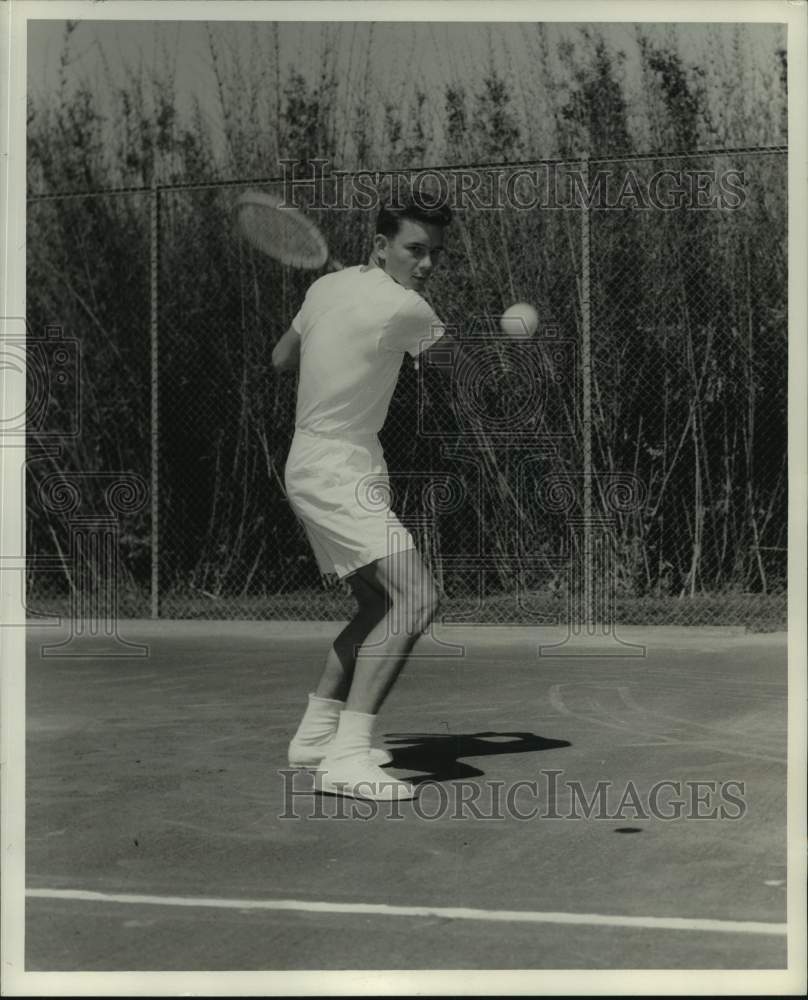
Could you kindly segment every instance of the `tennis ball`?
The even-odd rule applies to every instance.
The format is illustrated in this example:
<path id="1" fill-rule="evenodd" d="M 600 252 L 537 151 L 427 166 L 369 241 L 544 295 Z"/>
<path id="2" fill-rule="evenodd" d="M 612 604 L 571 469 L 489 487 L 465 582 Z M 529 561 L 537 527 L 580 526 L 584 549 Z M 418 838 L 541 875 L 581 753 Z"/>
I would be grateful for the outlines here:
<path id="1" fill-rule="evenodd" d="M 509 307 L 500 318 L 500 325 L 503 332 L 510 337 L 518 339 L 531 337 L 537 331 L 539 320 L 537 311 L 531 304 L 520 302 Z"/>

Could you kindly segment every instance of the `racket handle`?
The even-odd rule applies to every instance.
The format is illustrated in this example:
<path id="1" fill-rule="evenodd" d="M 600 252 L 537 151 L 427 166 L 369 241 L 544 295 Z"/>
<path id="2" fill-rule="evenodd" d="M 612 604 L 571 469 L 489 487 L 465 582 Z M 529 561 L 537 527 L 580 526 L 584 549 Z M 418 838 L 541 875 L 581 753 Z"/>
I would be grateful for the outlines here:
<path id="1" fill-rule="evenodd" d="M 344 269 L 343 263 L 333 257 L 329 257 L 326 263 L 327 269 L 331 271 L 338 271 Z"/>

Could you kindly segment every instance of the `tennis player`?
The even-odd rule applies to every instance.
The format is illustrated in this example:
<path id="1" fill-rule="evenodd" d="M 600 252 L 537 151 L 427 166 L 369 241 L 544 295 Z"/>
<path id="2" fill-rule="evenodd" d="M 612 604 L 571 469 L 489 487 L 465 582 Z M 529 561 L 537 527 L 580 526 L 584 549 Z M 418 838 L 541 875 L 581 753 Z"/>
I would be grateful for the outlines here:
<path id="1" fill-rule="evenodd" d="M 415 788 L 380 769 L 393 760 L 388 751 L 370 745 L 377 714 L 414 645 L 436 615 L 439 595 L 410 535 L 390 509 L 385 460 L 379 439 L 405 354 L 415 357 L 445 336 L 445 327 L 421 293 L 443 248 L 444 231 L 452 218 L 448 206 L 427 207 L 413 198 L 379 210 L 370 263 L 323 276 L 313 283 L 296 318 L 272 351 L 275 370 L 299 369 L 295 431 L 284 474 L 289 502 L 304 527 L 321 572 L 347 580 L 359 607 L 354 617 L 335 640 L 327 656 L 324 672 L 289 747 L 289 765 L 317 768 L 316 785 L 324 792 L 377 800 L 414 798 Z"/>

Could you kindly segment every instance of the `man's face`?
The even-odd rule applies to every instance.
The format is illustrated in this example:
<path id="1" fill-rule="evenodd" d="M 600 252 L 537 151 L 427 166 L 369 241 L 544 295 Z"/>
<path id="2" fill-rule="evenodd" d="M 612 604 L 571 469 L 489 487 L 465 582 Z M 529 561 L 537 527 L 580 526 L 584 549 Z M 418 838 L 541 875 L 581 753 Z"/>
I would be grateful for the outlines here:
<path id="1" fill-rule="evenodd" d="M 443 227 L 436 224 L 426 223 L 403 218 L 398 234 L 390 238 L 377 234 L 374 243 L 376 258 L 382 268 L 403 287 L 420 292 L 425 288 L 427 280 L 443 248 Z"/>

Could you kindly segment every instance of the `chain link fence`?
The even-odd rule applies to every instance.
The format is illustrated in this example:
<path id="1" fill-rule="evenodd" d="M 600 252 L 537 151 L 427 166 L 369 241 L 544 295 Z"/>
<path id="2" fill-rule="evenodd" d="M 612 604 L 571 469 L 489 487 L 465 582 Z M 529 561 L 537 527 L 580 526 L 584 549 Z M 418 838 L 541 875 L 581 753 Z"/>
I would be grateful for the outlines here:
<path id="1" fill-rule="evenodd" d="M 442 318 L 469 342 L 462 368 L 430 355 L 417 366 L 406 358 L 381 438 L 391 474 L 393 507 L 413 533 L 445 596 L 445 615 L 449 621 L 547 623 L 576 618 L 634 623 L 784 626 L 785 616 L 787 497 L 787 358 L 786 157 L 783 148 L 614 160 L 439 169 L 458 206 L 443 265 L 433 274 L 429 295 Z M 30 199 L 28 227 L 28 325 L 32 339 L 49 324 L 78 342 L 81 431 L 48 455 L 40 429 L 29 430 L 28 501 L 28 603 L 31 613 L 59 610 L 79 589 L 68 536 L 81 516 L 115 520 L 117 615 L 175 618 L 333 619 L 347 616 L 353 604 L 346 586 L 324 581 L 283 492 L 283 467 L 294 429 L 295 378 L 272 371 L 270 350 L 295 314 L 315 274 L 283 267 L 250 248 L 234 228 L 234 204 L 247 182 Z M 364 262 L 372 239 L 375 210 L 320 202 L 314 186 L 302 184 L 294 197 L 323 230 L 336 256 L 350 264 Z M 53 502 L 54 476 L 85 484 L 119 477 L 131 494 L 124 506 L 87 512 Z M 497 335 L 497 317 L 515 300 L 535 303 L 542 321 L 534 338 L 508 341 Z M 101 588 L 105 571 L 97 561 L 82 576 Z"/>
<path id="2" fill-rule="evenodd" d="M 592 213 L 593 321 L 592 375 L 594 467 L 598 472 L 629 471 L 641 481 L 646 495 L 632 512 L 614 512 L 615 585 L 626 600 L 639 599 L 644 612 L 670 605 L 712 621 L 753 620 L 773 606 L 786 587 L 787 507 L 787 276 L 786 185 L 784 156 L 737 155 L 621 163 L 619 173 L 639 178 L 639 190 L 649 190 L 663 171 L 675 171 L 678 188 L 685 188 L 686 210 L 621 210 Z"/>

